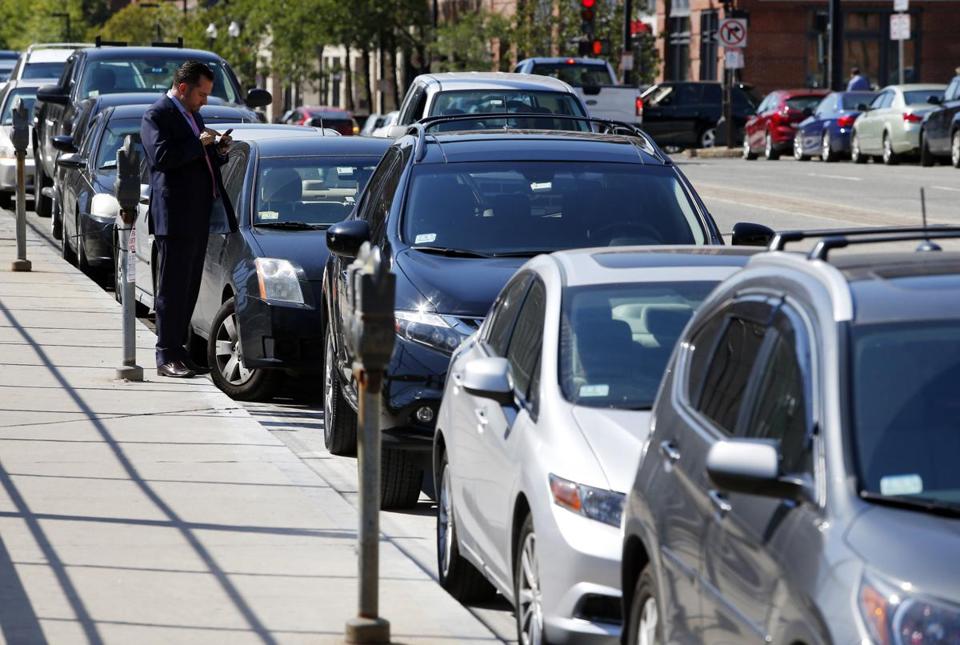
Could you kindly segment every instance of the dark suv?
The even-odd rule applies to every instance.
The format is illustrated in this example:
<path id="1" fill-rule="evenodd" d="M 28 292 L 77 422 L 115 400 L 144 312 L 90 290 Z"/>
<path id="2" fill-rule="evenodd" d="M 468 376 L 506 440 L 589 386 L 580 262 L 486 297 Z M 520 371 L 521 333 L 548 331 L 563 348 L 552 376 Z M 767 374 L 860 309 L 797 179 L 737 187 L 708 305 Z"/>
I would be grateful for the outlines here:
<path id="1" fill-rule="evenodd" d="M 717 127 L 723 112 L 723 95 L 721 83 L 715 82 L 685 82 L 662 82 L 650 87 L 641 95 L 642 107 L 641 127 L 661 146 L 702 148 L 711 147 L 718 143 L 718 135 L 722 136 Z M 757 102 L 752 93 L 749 85 L 739 84 L 732 88 L 732 115 L 738 142 L 747 118 L 754 113 Z"/>
<path id="2" fill-rule="evenodd" d="M 941 107 L 925 116 L 921 129 L 920 138 L 921 165 L 926 166 L 931 166 L 940 159 L 948 159 L 955 168 L 960 168 L 960 75 L 953 78 L 945 91 L 943 99 L 937 101 Z"/>
<path id="3" fill-rule="evenodd" d="M 941 251 L 928 239 L 960 238 L 960 227 L 837 230 L 783 233 L 706 298 L 681 335 L 654 404 L 652 428 L 624 511 L 623 592 L 626 642 L 762 644 L 957 643 L 960 632 L 960 490 L 960 397 L 960 253 Z M 864 244 L 923 241 L 916 252 L 864 250 Z M 785 242 L 817 241 L 810 254 L 783 251 Z"/>
<path id="4" fill-rule="evenodd" d="M 236 77 L 226 62 L 214 53 L 177 47 L 127 47 L 120 43 L 105 44 L 98 39 L 98 46 L 78 50 L 68 59 L 58 83 L 38 89 L 33 132 L 36 171 L 35 188 L 35 207 L 37 214 L 48 217 L 51 213 L 52 190 L 58 152 L 53 142 L 55 136 L 72 134 L 72 125 L 84 99 L 113 93 L 152 92 L 158 97 L 171 88 L 174 71 L 187 60 L 198 60 L 209 65 L 216 75 L 212 97 L 227 105 L 251 108 L 267 106 L 273 98 L 263 89 L 252 89 L 244 96 Z M 250 118 L 257 119 L 256 113 L 250 108 Z"/>
<path id="5" fill-rule="evenodd" d="M 418 498 L 424 468 L 429 462 L 435 416 L 441 399 L 450 355 L 479 325 L 507 280 L 529 257 L 562 249 L 647 244 L 722 245 L 716 224 L 681 171 L 643 134 L 627 125 L 633 135 L 508 129 L 457 131 L 458 124 L 469 130 L 481 116 L 427 118 L 389 148 L 349 218 L 327 230 L 327 243 L 332 253 L 324 275 L 326 326 L 324 427 L 326 446 L 335 454 L 351 453 L 356 448 L 356 389 L 344 347 L 345 270 L 364 241 L 379 246 L 397 278 L 395 312 L 397 343 L 383 389 L 384 433 L 383 506 L 412 506 Z M 580 117 L 577 122 L 596 123 Z"/>

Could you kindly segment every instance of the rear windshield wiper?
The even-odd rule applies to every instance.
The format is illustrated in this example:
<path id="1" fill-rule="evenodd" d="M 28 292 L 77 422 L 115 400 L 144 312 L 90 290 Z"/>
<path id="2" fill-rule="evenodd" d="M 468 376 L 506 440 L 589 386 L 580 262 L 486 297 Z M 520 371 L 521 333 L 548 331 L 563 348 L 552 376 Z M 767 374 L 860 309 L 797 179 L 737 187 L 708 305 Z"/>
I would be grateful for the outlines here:
<path id="1" fill-rule="evenodd" d="M 255 222 L 253 226 L 296 230 L 302 230 L 318 228 L 326 225 L 313 224 L 300 221 L 268 221 L 264 222 Z"/>
<path id="2" fill-rule="evenodd" d="M 960 518 L 960 506 L 953 504 L 930 499 L 899 495 L 885 495 L 869 491 L 860 491 L 860 497 L 866 500 L 896 507 L 921 510 L 934 514 Z"/>
<path id="3" fill-rule="evenodd" d="M 452 257 L 477 258 L 487 258 L 491 257 L 490 255 L 474 251 L 463 249 L 427 246 L 412 246 L 410 248 L 418 251 L 443 255 Z"/>

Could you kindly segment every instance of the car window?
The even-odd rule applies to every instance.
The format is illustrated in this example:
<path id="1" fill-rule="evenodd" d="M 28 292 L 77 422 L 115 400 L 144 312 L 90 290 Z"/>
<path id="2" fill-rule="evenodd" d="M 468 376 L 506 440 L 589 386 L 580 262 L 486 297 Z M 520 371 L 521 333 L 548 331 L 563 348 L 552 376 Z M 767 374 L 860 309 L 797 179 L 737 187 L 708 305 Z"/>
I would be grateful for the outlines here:
<path id="1" fill-rule="evenodd" d="M 420 83 L 411 88 L 411 93 L 408 99 L 402 107 L 401 112 L 397 121 L 398 124 L 407 125 L 419 120 L 423 114 L 424 104 L 426 97 L 425 87 Z"/>
<path id="2" fill-rule="evenodd" d="M 18 97 L 21 98 L 28 111 L 28 122 L 32 123 L 33 120 L 37 88 L 26 88 L 16 88 L 6 94 L 6 98 L 3 105 L 2 114 L 0 117 L 0 125 L 13 125 L 13 111 Z"/>
<path id="3" fill-rule="evenodd" d="M 441 92 L 436 96 L 430 109 L 430 116 L 480 115 L 486 113 L 513 113 L 555 115 L 578 117 L 586 116 L 577 97 L 565 92 L 515 90 L 470 90 Z M 507 125 L 519 128 L 589 131 L 589 123 L 570 120 L 551 119 L 546 116 L 542 118 L 531 118 L 511 119 Z M 437 130 L 479 130 L 504 127 L 505 119 L 477 119 L 433 126 Z"/>
<path id="4" fill-rule="evenodd" d="M 860 93 L 847 93 L 842 95 L 840 110 L 858 110 L 859 104 L 870 105 L 875 101 L 878 95 L 875 93 L 869 93 L 864 92 Z"/>
<path id="5" fill-rule="evenodd" d="M 741 108 L 748 108 L 755 109 L 758 103 L 758 101 L 752 93 L 751 91 L 740 87 L 734 87 L 732 92 L 733 102 L 733 106 Z"/>
<path id="6" fill-rule="evenodd" d="M 826 97 L 819 102 L 814 111 L 815 116 L 821 116 L 832 113 L 836 109 L 837 97 L 831 94 L 830 96 Z"/>
<path id="7" fill-rule="evenodd" d="M 688 357 L 686 393 L 687 400 L 694 405 L 699 401 L 703 386 L 714 350 L 721 333 L 725 330 L 728 313 L 726 309 L 716 314 L 698 329 L 689 339 L 687 353 Z"/>
<path id="8" fill-rule="evenodd" d="M 672 104 L 674 100 L 674 86 L 670 85 L 656 86 L 643 95 L 644 102 L 652 106 L 667 106 Z"/>
<path id="9" fill-rule="evenodd" d="M 21 76 L 22 79 L 36 79 L 59 78 L 63 71 L 65 62 L 45 62 L 43 63 L 30 63 L 24 66 Z"/>
<path id="10" fill-rule="evenodd" d="M 904 99 L 907 106 L 925 104 L 929 103 L 929 98 L 933 95 L 942 101 L 944 97 L 944 89 L 932 89 L 930 90 L 917 90 L 904 92 Z"/>
<path id="11" fill-rule="evenodd" d="M 957 77 L 952 80 L 947 89 L 945 93 L 945 100 L 952 101 L 960 99 L 960 77 Z"/>
<path id="12" fill-rule="evenodd" d="M 816 95 L 809 96 L 795 96 L 787 98 L 785 101 L 786 106 L 791 110 L 801 112 L 807 108 L 814 109 L 821 101 L 823 97 Z"/>
<path id="13" fill-rule="evenodd" d="M 120 60 L 100 60 L 90 61 L 83 73 L 83 83 L 79 94 L 80 99 L 107 94 L 133 92 L 166 91 L 171 87 L 175 70 L 187 60 L 181 55 L 152 55 L 142 57 Z M 203 61 L 214 73 L 213 96 L 229 103 L 240 103 L 238 89 L 223 63 L 213 61 Z"/>
<path id="14" fill-rule="evenodd" d="M 240 208 L 241 194 L 244 177 L 246 173 L 247 162 L 249 151 L 247 144 L 232 145 L 228 155 L 228 160 L 222 169 L 222 177 L 226 195 L 235 210 Z"/>
<path id="15" fill-rule="evenodd" d="M 605 64 L 569 62 L 571 63 L 541 63 L 533 65 L 532 74 L 555 77 L 575 87 L 601 86 L 615 84 L 615 80 L 611 78 L 610 72 Z"/>
<path id="16" fill-rule="evenodd" d="M 109 121 L 103 133 L 97 153 L 96 162 L 96 168 L 100 170 L 117 169 L 117 152 L 122 147 L 127 136 L 132 136 L 134 144 L 140 156 L 144 155 L 142 144 L 140 140 L 140 133 L 141 119 L 118 119 Z"/>
<path id="17" fill-rule="evenodd" d="M 370 227 L 372 243 L 378 244 L 382 239 L 386 229 L 386 223 L 401 173 L 401 156 L 399 150 L 392 147 L 384 156 L 371 179 L 371 191 L 364 207 L 361 217 L 367 221 Z"/>
<path id="18" fill-rule="evenodd" d="M 93 145 L 94 138 L 97 138 L 97 132 L 104 117 L 104 113 L 100 113 L 93 118 L 86 130 L 83 134 L 83 138 L 80 147 L 80 152 L 81 156 L 86 158 L 90 155 Z"/>
<path id="19" fill-rule="evenodd" d="M 870 105 L 871 109 L 881 109 L 890 106 L 892 102 L 893 96 L 892 92 L 883 92 L 878 95 Z"/>
<path id="20" fill-rule="evenodd" d="M 523 273 L 512 280 L 501 293 L 492 308 L 486 334 L 485 342 L 490 351 L 497 356 L 505 356 L 507 347 L 516 317 L 524 298 L 530 281 L 529 273 Z"/>
<path id="21" fill-rule="evenodd" d="M 539 280 L 535 280 L 529 290 L 520 311 L 511 336 L 506 357 L 510 365 L 516 391 L 525 400 L 530 401 L 530 386 L 538 369 L 542 341 L 546 300 L 545 288 Z"/>

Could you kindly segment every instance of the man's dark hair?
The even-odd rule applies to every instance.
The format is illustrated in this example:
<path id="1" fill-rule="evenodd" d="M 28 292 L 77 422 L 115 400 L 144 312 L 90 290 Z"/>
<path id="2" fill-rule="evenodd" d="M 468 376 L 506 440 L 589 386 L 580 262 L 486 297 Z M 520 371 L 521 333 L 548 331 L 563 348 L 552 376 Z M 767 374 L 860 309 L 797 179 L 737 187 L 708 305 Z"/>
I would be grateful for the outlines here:
<path id="1" fill-rule="evenodd" d="M 851 68 L 851 74 L 854 75 L 859 75 L 861 71 L 859 67 L 855 66 Z"/>
<path id="2" fill-rule="evenodd" d="M 210 67 L 200 61 L 190 60 L 182 64 L 176 71 L 174 77 L 174 86 L 185 83 L 191 86 L 195 86 L 199 84 L 200 78 L 203 77 L 213 82 L 215 78 L 214 74 Z"/>

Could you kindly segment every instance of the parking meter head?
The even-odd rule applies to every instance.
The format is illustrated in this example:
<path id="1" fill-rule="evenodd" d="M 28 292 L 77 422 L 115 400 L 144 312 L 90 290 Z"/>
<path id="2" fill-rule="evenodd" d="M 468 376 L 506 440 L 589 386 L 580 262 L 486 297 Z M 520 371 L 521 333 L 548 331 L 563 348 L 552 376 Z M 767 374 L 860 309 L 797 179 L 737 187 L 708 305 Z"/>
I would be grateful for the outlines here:
<path id="1" fill-rule="evenodd" d="M 140 170 L 141 164 L 140 155 L 133 139 L 133 135 L 128 135 L 125 139 L 123 146 L 117 151 L 117 176 L 115 182 L 116 197 L 121 207 L 120 211 L 121 217 L 125 223 L 129 225 L 135 220 L 137 209 L 140 199 Z"/>
<path id="2" fill-rule="evenodd" d="M 348 309 L 345 313 L 345 336 L 347 351 L 352 361 L 361 365 L 365 371 L 381 371 L 385 369 L 392 355 L 396 333 L 394 312 L 395 292 L 395 275 L 390 272 L 386 262 L 382 261 L 379 247 L 371 247 L 367 241 L 362 245 L 356 260 L 348 267 L 347 296 Z"/>
<path id="3" fill-rule="evenodd" d="M 29 111 L 20 96 L 16 100 L 12 114 L 13 118 L 13 123 L 12 142 L 15 150 L 19 153 L 25 153 L 29 145 L 29 121 L 28 123 Z"/>

